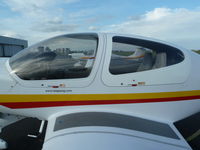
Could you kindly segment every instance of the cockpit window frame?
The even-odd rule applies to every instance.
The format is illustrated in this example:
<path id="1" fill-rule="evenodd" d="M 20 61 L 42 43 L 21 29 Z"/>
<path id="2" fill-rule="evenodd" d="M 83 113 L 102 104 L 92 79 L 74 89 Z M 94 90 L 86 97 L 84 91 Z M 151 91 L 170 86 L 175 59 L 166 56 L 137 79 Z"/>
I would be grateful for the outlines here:
<path id="1" fill-rule="evenodd" d="M 91 71 L 91 72 L 88 77 L 84 78 L 80 78 L 64 79 L 54 79 L 50 80 L 46 79 L 42 80 L 24 80 L 20 78 L 14 73 L 13 72 L 10 66 L 9 61 L 9 59 L 6 63 L 6 66 L 12 77 L 17 81 L 23 86 L 28 87 L 36 87 L 45 88 L 50 87 L 50 83 L 51 81 L 51 85 L 55 85 L 59 84 L 68 85 L 64 88 L 79 87 L 85 87 L 89 86 L 92 82 L 94 78 L 95 77 L 98 70 L 98 66 L 100 65 L 100 61 L 102 56 L 103 51 L 100 49 L 103 49 L 103 43 L 104 39 L 103 38 L 103 34 L 101 33 L 75 33 L 76 36 L 77 35 L 95 35 L 98 39 L 97 45 L 96 56 L 93 66 L 93 68 Z M 69 35 L 74 35 L 74 34 L 66 34 Z"/>
<path id="2" fill-rule="evenodd" d="M 85 78 L 89 76 L 91 72 L 95 59 L 97 51 L 98 45 L 98 36 L 92 35 L 70 34 L 72 35 L 63 35 L 41 42 L 26 49 L 20 52 L 16 55 L 12 57 L 9 61 L 11 68 L 16 75 L 20 78 L 24 80 L 47 80 L 66 79 L 81 78 Z"/>
<path id="3" fill-rule="evenodd" d="M 129 56 L 123 56 L 123 54 L 116 55 L 115 57 L 119 58 L 115 58 L 111 57 L 109 69 L 110 73 L 114 75 L 117 75 L 129 73 L 134 73 L 156 69 L 167 67 L 173 65 L 175 65 L 184 61 L 185 57 L 184 53 L 178 49 L 172 46 L 163 43 L 159 43 L 155 41 L 153 41 L 142 39 L 126 37 L 118 36 L 113 36 L 112 39 L 112 57 L 114 53 L 114 52 L 121 51 L 118 53 L 124 53 L 131 52 L 130 48 L 132 45 L 132 51 L 135 52 L 140 49 L 143 50 L 143 54 L 138 55 L 136 54 L 138 56 L 131 56 L 135 54 L 133 54 Z M 157 59 L 158 61 L 158 54 L 160 54 L 159 56 L 166 56 L 160 58 L 164 59 L 165 57 L 165 63 L 156 66 Z M 123 48 L 115 50 L 116 48 L 117 43 L 119 47 L 121 44 Z M 136 66 L 133 62 L 135 61 L 135 63 L 139 61 L 140 58 L 140 64 Z M 151 57 L 152 61 L 147 61 L 147 56 Z M 119 61 L 118 65 L 115 64 L 111 65 L 117 61 Z M 129 46 L 129 51 L 124 51 L 124 48 L 128 49 Z M 152 62 L 152 65 L 150 66 L 146 63 L 149 63 Z M 129 63 L 129 64 L 124 64 L 121 62 L 125 62 Z M 131 69 L 131 67 L 135 67 L 135 69 Z M 127 69 L 126 66 L 126 65 L 127 65 Z"/>
<path id="4" fill-rule="evenodd" d="M 107 42 L 105 58 L 102 74 L 102 80 L 105 85 L 115 87 L 115 86 L 124 87 L 131 87 L 135 89 L 138 87 L 144 86 L 172 84 L 177 84 L 184 83 L 187 79 L 190 73 L 191 61 L 189 53 L 184 49 L 175 45 L 165 42 L 158 40 L 143 37 L 134 35 L 118 34 L 112 33 L 114 34 L 108 34 L 107 37 Z M 170 65 L 168 66 L 155 69 L 141 71 L 139 72 L 135 72 L 119 74 L 112 74 L 109 69 L 111 60 L 112 51 L 112 47 L 113 37 L 118 37 L 134 39 L 141 40 L 141 41 L 154 42 L 159 44 L 163 44 L 175 48 L 183 53 L 184 57 L 184 60 L 174 65 Z"/>

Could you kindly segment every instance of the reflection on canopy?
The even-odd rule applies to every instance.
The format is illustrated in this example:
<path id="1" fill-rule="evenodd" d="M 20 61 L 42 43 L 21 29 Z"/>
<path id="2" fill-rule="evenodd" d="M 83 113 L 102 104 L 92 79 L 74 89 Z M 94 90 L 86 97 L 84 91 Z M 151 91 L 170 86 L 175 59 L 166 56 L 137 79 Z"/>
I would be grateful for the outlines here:
<path id="1" fill-rule="evenodd" d="M 97 34 L 72 34 L 70 35 L 59 36 L 45 41 L 26 49 L 14 56 L 10 60 L 10 64 L 13 73 L 17 74 L 21 79 L 28 80 L 35 80 L 58 79 L 81 78 L 89 76 L 93 65 L 96 54 L 98 39 Z"/>

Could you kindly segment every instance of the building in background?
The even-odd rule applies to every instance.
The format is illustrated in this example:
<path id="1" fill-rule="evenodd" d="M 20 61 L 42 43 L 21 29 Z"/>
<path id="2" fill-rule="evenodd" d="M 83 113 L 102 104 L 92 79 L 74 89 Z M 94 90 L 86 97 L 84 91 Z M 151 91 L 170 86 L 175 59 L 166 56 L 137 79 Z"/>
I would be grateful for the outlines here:
<path id="1" fill-rule="evenodd" d="M 26 40 L 17 39 L 8 37 L 0 36 L 0 57 L 10 57 L 17 53 L 28 46 L 28 41 Z"/>

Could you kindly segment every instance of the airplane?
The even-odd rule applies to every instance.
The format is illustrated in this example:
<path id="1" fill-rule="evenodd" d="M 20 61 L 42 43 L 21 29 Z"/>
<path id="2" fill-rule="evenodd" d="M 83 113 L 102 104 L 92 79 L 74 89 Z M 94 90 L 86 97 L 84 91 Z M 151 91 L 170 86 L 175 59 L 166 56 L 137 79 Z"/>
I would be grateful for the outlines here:
<path id="1" fill-rule="evenodd" d="M 48 122 L 42 150 L 62 150 L 66 149 L 75 150 L 100 150 L 104 149 L 109 150 L 130 150 L 134 149 L 147 150 L 193 150 L 173 123 L 196 113 L 200 112 L 200 70 L 198 69 L 200 65 L 200 56 L 191 51 L 173 44 L 154 39 L 134 35 L 111 33 L 75 33 L 54 37 L 38 43 L 23 50 L 10 58 L 0 58 L 0 124 L 1 130 L 11 124 L 28 117 L 39 118 L 42 122 L 38 133 L 41 133 L 44 127 L 44 121 Z M 2 149 L 8 146 L 6 141 L 0 141 Z"/>

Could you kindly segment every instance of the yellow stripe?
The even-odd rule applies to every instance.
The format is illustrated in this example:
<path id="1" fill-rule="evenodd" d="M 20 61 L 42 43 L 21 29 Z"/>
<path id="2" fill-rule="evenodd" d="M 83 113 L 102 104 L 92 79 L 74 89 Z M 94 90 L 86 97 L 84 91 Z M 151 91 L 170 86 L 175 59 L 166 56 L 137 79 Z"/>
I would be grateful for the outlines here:
<path id="1" fill-rule="evenodd" d="M 131 100 L 138 99 L 146 99 L 161 98 L 174 97 L 178 97 L 195 96 L 200 95 L 200 90 L 195 90 L 197 91 L 187 91 L 175 92 L 171 92 L 151 93 L 143 93 L 123 94 L 39 94 L 35 94 L 28 95 L 30 94 L 25 95 L 13 94 L 1 94 L 0 97 L 0 101 L 1 103 L 8 102 L 38 102 L 62 101 L 83 101 L 88 100 L 86 101 L 105 100 L 126 100 L 133 99 Z"/>

